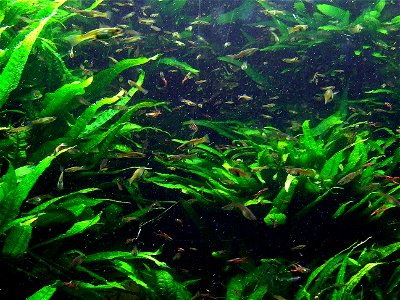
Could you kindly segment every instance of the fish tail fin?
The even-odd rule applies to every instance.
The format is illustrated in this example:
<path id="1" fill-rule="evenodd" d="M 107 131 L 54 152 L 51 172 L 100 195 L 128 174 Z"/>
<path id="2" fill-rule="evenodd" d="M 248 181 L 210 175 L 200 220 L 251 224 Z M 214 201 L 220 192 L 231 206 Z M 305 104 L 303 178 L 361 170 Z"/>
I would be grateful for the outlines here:
<path id="1" fill-rule="evenodd" d="M 206 143 L 210 143 L 210 140 L 208 135 L 207 133 L 204 137 L 204 142 Z"/>
<path id="2" fill-rule="evenodd" d="M 70 37 L 69 36 L 68 41 L 72 47 L 73 47 L 82 42 L 85 39 L 80 35 L 75 35 Z"/>
<path id="3" fill-rule="evenodd" d="M 107 11 L 105 14 L 105 18 L 109 20 L 112 18 L 112 12 L 111 11 Z"/>
<path id="4" fill-rule="evenodd" d="M 145 96 L 148 92 L 148 90 L 147 89 L 143 89 L 142 87 L 142 92 Z"/>

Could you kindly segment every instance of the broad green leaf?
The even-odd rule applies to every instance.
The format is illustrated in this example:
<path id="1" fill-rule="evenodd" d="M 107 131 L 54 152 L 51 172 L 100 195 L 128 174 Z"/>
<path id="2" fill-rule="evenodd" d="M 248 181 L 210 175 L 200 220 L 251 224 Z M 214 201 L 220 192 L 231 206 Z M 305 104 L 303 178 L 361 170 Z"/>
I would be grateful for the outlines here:
<path id="1" fill-rule="evenodd" d="M 32 226 L 29 224 L 18 224 L 12 228 L 10 233 L 7 237 L 4 244 L 3 249 L 3 255 L 9 256 L 16 257 L 23 255 L 28 248 L 28 245 L 32 235 Z"/>
<path id="2" fill-rule="evenodd" d="M 229 24 L 234 23 L 239 20 L 246 19 L 248 19 L 248 16 L 252 14 L 252 13 L 255 8 L 255 4 L 253 0 L 245 0 L 241 5 L 230 11 L 219 15 L 217 19 L 217 23 L 220 24 Z"/>
<path id="3" fill-rule="evenodd" d="M 47 300 L 51 299 L 54 293 L 56 292 L 57 286 L 59 283 L 58 281 L 50 285 L 46 286 L 43 287 L 32 295 L 27 298 L 27 300 Z"/>
<path id="4" fill-rule="evenodd" d="M 41 20 L 36 27 L 29 33 L 25 37 L 23 41 L 19 43 L 15 49 L 14 48 L 7 64 L 0 75 L 0 109 L 6 102 L 11 92 L 16 89 L 18 85 L 23 71 L 34 44 L 44 27 L 51 18 L 55 15 L 58 8 L 60 6 L 67 0 L 60 0 L 55 2 L 56 4 L 52 12 Z"/>
<path id="5" fill-rule="evenodd" d="M 328 16 L 339 20 L 343 20 L 342 19 L 346 14 L 348 12 L 338 7 L 326 4 L 317 4 L 316 6 L 319 11 Z"/>
<path id="6" fill-rule="evenodd" d="M 175 280 L 170 273 L 164 270 L 155 270 L 156 282 L 157 289 L 159 290 L 160 295 L 160 299 L 167 299 L 186 300 L 191 299 L 191 295 L 187 289 L 181 284 L 176 281 Z"/>
<path id="7" fill-rule="evenodd" d="M 114 260 L 113 262 L 115 266 L 116 269 L 125 274 L 133 281 L 139 285 L 140 285 L 147 289 L 148 287 L 148 285 L 143 281 L 137 277 L 137 272 L 132 265 L 120 260 Z"/>
<path id="8" fill-rule="evenodd" d="M 192 67 L 188 64 L 184 62 L 180 61 L 177 60 L 173 58 L 165 57 L 166 58 L 161 58 L 158 62 L 158 64 L 164 64 L 175 67 L 182 70 L 189 72 L 195 75 L 198 75 L 200 71 Z"/>
<path id="9" fill-rule="evenodd" d="M 63 113 L 68 111 L 71 107 L 70 103 L 76 96 L 85 94 L 85 90 L 92 82 L 94 77 L 90 77 L 82 82 L 77 81 L 70 83 L 66 84 L 58 89 L 53 93 L 47 93 L 43 101 L 45 105 L 45 107 L 39 115 L 40 117 L 57 116 Z"/>
<path id="10" fill-rule="evenodd" d="M 333 155 L 332 157 L 327 160 L 322 169 L 320 173 L 320 176 L 324 179 L 330 179 L 337 175 L 339 171 L 339 166 L 345 159 L 346 158 L 342 150 Z"/>
<path id="11" fill-rule="evenodd" d="M 56 155 L 51 155 L 42 160 L 31 172 L 21 179 L 21 180 L 14 192 L 14 197 L 10 198 L 10 197 L 5 198 L 4 201 L 0 202 L 1 207 L 0 222 L 0 229 L 8 223 L 12 221 L 18 214 L 21 206 L 23 202 L 26 198 L 38 179 L 45 170 L 49 167 L 51 163 L 62 151 L 61 151 Z"/>
<path id="12" fill-rule="evenodd" d="M 326 118 L 318 124 L 315 128 L 311 129 L 311 131 L 313 136 L 317 136 L 322 135 L 326 133 L 330 130 L 336 125 L 343 124 L 343 122 L 339 116 L 335 115 L 332 115 L 327 118 Z"/>

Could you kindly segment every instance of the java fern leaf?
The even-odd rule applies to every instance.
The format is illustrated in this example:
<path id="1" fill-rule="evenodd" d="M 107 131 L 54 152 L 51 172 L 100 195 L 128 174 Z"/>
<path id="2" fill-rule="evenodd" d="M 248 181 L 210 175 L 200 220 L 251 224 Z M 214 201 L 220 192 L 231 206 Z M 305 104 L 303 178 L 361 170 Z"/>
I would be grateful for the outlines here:
<path id="1" fill-rule="evenodd" d="M 3 255 L 9 256 L 16 257 L 23 255 L 28 248 L 28 245 L 32 235 L 32 227 L 29 223 L 27 224 L 19 224 L 12 228 L 11 232 L 7 237 L 4 244 L 3 251 Z"/>
<path id="2" fill-rule="evenodd" d="M 122 72 L 127 69 L 145 64 L 151 61 L 158 59 L 158 55 L 148 58 L 142 57 L 130 59 L 126 59 L 121 61 L 117 63 L 113 66 L 107 69 L 101 71 L 94 76 L 92 85 L 87 89 L 85 96 L 87 98 L 93 98 L 99 95 L 99 92 L 104 91 L 107 86 Z"/>
<path id="3" fill-rule="evenodd" d="M 156 284 L 159 294 L 162 299 L 169 299 L 186 300 L 191 299 L 191 295 L 189 291 L 181 284 L 174 279 L 170 273 L 164 270 L 156 270 L 155 272 L 156 280 Z"/>
<path id="4" fill-rule="evenodd" d="M 41 117 L 45 117 L 59 115 L 64 112 L 68 111 L 71 107 L 70 103 L 76 96 L 85 94 L 85 90 L 92 82 L 94 77 L 90 77 L 82 82 L 78 81 L 66 84 L 58 89 L 53 93 L 47 93 L 43 101 L 46 105 L 39 115 Z"/>
<path id="5" fill-rule="evenodd" d="M 0 230 L 16 217 L 23 202 L 27 197 L 29 193 L 41 175 L 50 165 L 53 160 L 60 154 L 65 151 L 61 151 L 55 155 L 51 155 L 42 160 L 37 166 L 32 169 L 32 171 L 22 178 L 15 190 L 6 197 L 0 203 Z"/>
<path id="6" fill-rule="evenodd" d="M 25 36 L 25 37 L 13 50 L 11 55 L 7 64 L 0 75 L 0 108 L 6 103 L 11 92 L 16 89 L 18 85 L 29 56 L 32 50 L 34 44 L 45 26 L 54 15 L 56 14 L 58 7 L 62 5 L 67 0 L 58 0 L 54 8 L 47 16 L 43 18 L 33 30 Z"/>

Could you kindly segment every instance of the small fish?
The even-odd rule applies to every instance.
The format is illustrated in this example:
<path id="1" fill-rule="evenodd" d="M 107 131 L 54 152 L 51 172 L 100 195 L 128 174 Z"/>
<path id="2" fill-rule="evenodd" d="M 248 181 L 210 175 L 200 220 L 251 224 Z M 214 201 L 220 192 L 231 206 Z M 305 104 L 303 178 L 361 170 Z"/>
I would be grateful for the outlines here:
<path id="1" fill-rule="evenodd" d="M 274 16 L 281 15 L 285 15 L 285 12 L 280 10 L 261 10 L 261 12 L 267 16 Z"/>
<path id="2" fill-rule="evenodd" d="M 13 134 L 25 132 L 30 130 L 31 128 L 31 126 L 22 126 L 14 128 L 8 130 L 7 133 L 9 134 Z"/>
<path id="3" fill-rule="evenodd" d="M 243 100 L 248 101 L 253 100 L 253 97 L 249 96 L 245 94 L 241 94 L 243 95 L 238 95 L 238 100 Z"/>
<path id="4" fill-rule="evenodd" d="M 393 196 L 385 193 L 379 192 L 379 195 L 386 199 L 388 202 L 392 204 L 398 206 L 396 207 L 400 207 L 400 201 Z"/>
<path id="5" fill-rule="evenodd" d="M 75 46 L 84 41 L 93 40 L 103 40 L 118 37 L 122 35 L 123 31 L 123 29 L 118 27 L 112 27 L 110 28 L 101 28 L 92 30 L 84 34 L 74 36 L 68 39 L 71 45 L 71 46 Z"/>
<path id="6" fill-rule="evenodd" d="M 76 266 L 81 264 L 85 258 L 85 256 L 83 255 L 79 255 L 73 259 L 68 267 L 69 270 L 75 267 Z"/>
<path id="7" fill-rule="evenodd" d="M 210 141 L 208 136 L 207 134 L 201 138 L 196 138 L 184 143 L 177 148 L 178 149 L 182 151 L 186 148 L 189 147 L 193 147 L 197 145 L 205 143 L 209 143 Z"/>
<path id="8" fill-rule="evenodd" d="M 363 170 L 363 168 L 362 168 L 358 170 L 350 173 L 343 177 L 339 180 L 338 180 L 337 184 L 340 185 L 344 185 L 352 181 L 357 177 L 362 174 Z"/>
<path id="9" fill-rule="evenodd" d="M 198 127 L 195 123 L 194 120 L 191 120 L 191 122 L 189 126 L 189 128 L 194 132 L 192 133 L 196 133 L 198 131 Z"/>
<path id="10" fill-rule="evenodd" d="M 300 58 L 298 57 L 295 57 L 291 58 L 283 58 L 282 60 L 283 62 L 291 64 L 292 63 L 298 63 L 300 62 Z"/>
<path id="11" fill-rule="evenodd" d="M 40 118 L 32 121 L 31 124 L 34 125 L 39 125 L 48 124 L 53 122 L 58 118 L 54 117 L 42 117 L 44 118 Z"/>
<path id="12" fill-rule="evenodd" d="M 297 32 L 304 31 L 308 29 L 308 25 L 296 25 L 296 26 L 289 28 L 288 29 L 289 34 L 291 34 Z"/>
<path id="13" fill-rule="evenodd" d="M 141 168 L 136 169 L 132 176 L 131 177 L 128 181 L 131 186 L 133 182 L 139 180 L 146 171 L 147 170 L 143 167 L 139 167 Z"/>
<path id="14" fill-rule="evenodd" d="M 145 89 L 140 85 L 135 82 L 136 81 L 128 80 L 128 84 L 133 87 L 138 88 L 136 89 L 144 94 L 147 94 L 148 92 L 149 91 Z"/>
<path id="15" fill-rule="evenodd" d="M 63 190 L 64 185 L 63 180 L 64 172 L 64 168 L 62 167 L 60 167 L 61 174 L 60 175 L 57 182 L 57 189 L 59 190 Z"/>
<path id="16" fill-rule="evenodd" d="M 311 270 L 308 268 L 302 267 L 301 265 L 297 264 L 292 264 L 292 269 L 289 271 L 293 273 L 298 272 L 304 274 L 310 273 Z"/>
<path id="17" fill-rule="evenodd" d="M 251 176 L 252 175 L 239 168 L 233 167 L 231 168 L 229 168 L 229 172 L 233 175 L 244 178 L 249 179 Z"/>
<path id="18" fill-rule="evenodd" d="M 298 250 L 302 250 L 302 249 L 306 248 L 306 245 L 300 244 L 302 245 L 298 245 L 291 248 L 292 251 Z"/>
<path id="19" fill-rule="evenodd" d="M 163 87 L 164 89 L 167 88 L 168 84 L 168 81 L 167 81 L 163 72 L 161 72 L 159 73 L 162 83 L 163 81 Z"/>
<path id="20" fill-rule="evenodd" d="M 257 220 L 256 216 L 253 213 L 249 208 L 238 202 L 234 202 L 222 207 L 223 210 L 231 210 L 235 208 L 237 208 L 241 211 L 243 216 L 247 219 L 253 221 Z"/>
<path id="21" fill-rule="evenodd" d="M 255 194 L 253 196 L 254 199 L 258 199 L 262 194 L 268 191 L 268 187 L 264 188 L 260 190 Z"/>
<path id="22" fill-rule="evenodd" d="M 146 157 L 146 154 L 139 152 L 132 151 L 130 152 L 116 153 L 115 156 L 115 158 L 142 158 Z"/>
<path id="23" fill-rule="evenodd" d="M 237 59 L 250 56 L 252 55 L 260 49 L 256 48 L 250 48 L 239 52 L 240 53 L 230 55 L 226 55 L 229 57 L 235 59 Z"/>
<path id="24" fill-rule="evenodd" d="M 155 118 L 160 116 L 162 113 L 160 110 L 156 110 L 152 112 L 145 113 L 146 116 Z"/>
<path id="25" fill-rule="evenodd" d="M 180 101 L 188 106 L 195 107 L 196 107 L 196 106 L 200 108 L 202 108 L 202 104 L 199 104 L 192 101 L 188 99 L 183 99 Z"/>
<path id="26" fill-rule="evenodd" d="M 328 89 L 324 92 L 323 97 L 324 95 L 324 103 L 327 104 L 333 101 L 334 96 L 335 94 L 332 89 Z"/>
<path id="27" fill-rule="evenodd" d="M 361 32 L 364 28 L 361 24 L 357 24 L 353 27 L 348 28 L 348 31 L 353 34 L 356 34 Z"/>
<path id="28" fill-rule="evenodd" d="M 67 10 L 71 12 L 76 13 L 85 17 L 102 18 L 111 19 L 112 14 L 108 11 L 106 12 L 102 12 L 94 10 L 82 10 L 78 9 L 68 6 L 64 6 Z"/>
<path id="29" fill-rule="evenodd" d="M 143 18 L 139 17 L 138 19 L 138 23 L 140 24 L 147 25 L 153 25 L 156 21 L 155 19 L 149 18 L 145 19 L 147 18 Z"/>
<path id="30" fill-rule="evenodd" d="M 158 230 L 156 234 L 155 232 L 156 235 L 161 237 L 168 241 L 172 241 L 173 239 L 172 237 L 165 233 L 160 230 Z"/>
<path id="31" fill-rule="evenodd" d="M 228 260 L 227 261 L 227 262 L 232 263 L 244 264 L 248 263 L 248 257 L 242 257 L 240 258 L 235 258 Z"/>
<path id="32" fill-rule="evenodd" d="M 87 167 L 85 166 L 75 166 L 71 167 L 64 169 L 64 172 L 68 173 L 72 173 L 80 171 L 87 170 Z"/>
<path id="33" fill-rule="evenodd" d="M 315 177 L 316 173 L 316 171 L 312 169 L 307 169 L 292 167 L 286 166 L 285 169 L 288 174 L 296 176 L 300 176 Z"/>

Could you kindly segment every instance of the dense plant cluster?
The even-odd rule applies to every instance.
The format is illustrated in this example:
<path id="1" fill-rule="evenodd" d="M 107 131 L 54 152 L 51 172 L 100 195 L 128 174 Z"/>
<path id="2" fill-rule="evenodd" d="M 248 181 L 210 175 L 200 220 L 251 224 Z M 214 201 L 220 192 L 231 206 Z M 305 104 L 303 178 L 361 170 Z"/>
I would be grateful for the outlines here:
<path id="1" fill-rule="evenodd" d="M 399 180 L 400 146 L 398 65 L 399 55 L 396 36 L 400 29 L 400 16 L 386 0 L 372 2 L 361 10 L 299 0 L 289 4 L 250 0 L 214 6 L 207 1 L 149 0 L 139 5 L 134 1 L 0 0 L 0 152 L 1 160 L 0 198 L 1 292 L 8 296 L 18 290 L 21 298 L 36 299 L 64 298 L 70 299 L 284 299 L 396 299 L 400 297 Z M 105 27 L 98 18 L 114 23 Z"/>

